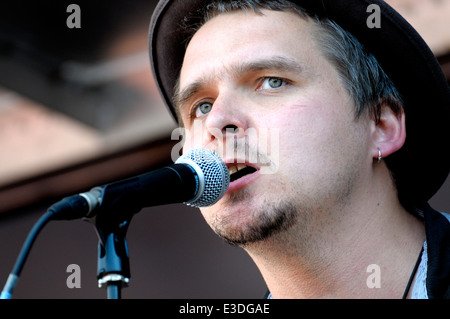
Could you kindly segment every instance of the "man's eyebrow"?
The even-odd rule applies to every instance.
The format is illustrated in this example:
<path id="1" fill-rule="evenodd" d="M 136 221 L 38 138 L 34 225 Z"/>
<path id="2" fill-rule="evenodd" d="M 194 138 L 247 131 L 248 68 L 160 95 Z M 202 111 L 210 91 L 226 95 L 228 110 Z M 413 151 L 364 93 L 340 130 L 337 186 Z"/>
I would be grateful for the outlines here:
<path id="1" fill-rule="evenodd" d="M 280 56 L 274 56 L 276 57 L 265 58 L 239 64 L 232 68 L 232 72 L 236 75 L 241 75 L 250 72 L 269 70 L 290 71 L 299 72 L 304 69 L 302 65 L 298 62 L 292 59 L 286 57 Z"/>
<path id="2" fill-rule="evenodd" d="M 180 108 L 203 88 L 206 84 L 207 80 L 203 79 L 201 79 L 191 83 L 185 88 L 181 91 L 179 85 L 179 79 L 175 87 L 173 101 L 176 108 L 178 109 Z"/>
<path id="3" fill-rule="evenodd" d="M 305 69 L 301 64 L 294 60 L 286 57 L 276 56 L 277 57 L 264 58 L 252 61 L 240 63 L 231 67 L 230 69 L 232 76 L 236 77 L 253 72 L 256 72 L 268 70 L 288 71 L 293 72 L 300 72 Z M 173 100 L 176 108 L 180 108 L 182 106 L 205 87 L 211 80 L 211 76 L 203 78 L 194 81 L 181 90 L 179 86 L 179 79 L 175 88 Z"/>

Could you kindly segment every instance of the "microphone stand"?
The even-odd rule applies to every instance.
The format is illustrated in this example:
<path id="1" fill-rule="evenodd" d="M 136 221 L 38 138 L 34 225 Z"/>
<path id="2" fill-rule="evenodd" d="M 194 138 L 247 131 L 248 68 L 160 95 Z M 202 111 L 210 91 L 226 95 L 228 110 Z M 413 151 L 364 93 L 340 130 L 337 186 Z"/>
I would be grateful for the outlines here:
<path id="1" fill-rule="evenodd" d="M 98 248 L 97 278 L 99 288 L 105 287 L 107 291 L 107 299 L 121 299 L 121 289 L 128 286 L 130 277 L 130 268 L 128 250 L 126 235 L 132 214 L 122 216 L 109 212 L 103 212 L 98 214 L 91 220 L 96 230 L 99 239 Z M 111 216 L 117 216 L 115 218 Z"/>

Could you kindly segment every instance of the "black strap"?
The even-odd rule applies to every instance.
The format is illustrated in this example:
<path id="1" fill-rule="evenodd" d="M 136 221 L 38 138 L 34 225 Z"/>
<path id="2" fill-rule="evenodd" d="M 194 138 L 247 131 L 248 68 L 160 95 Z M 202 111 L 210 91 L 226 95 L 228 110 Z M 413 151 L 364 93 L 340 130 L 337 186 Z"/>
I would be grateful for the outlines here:
<path id="1" fill-rule="evenodd" d="M 418 268 L 420 264 L 422 258 L 421 258 L 424 251 L 423 245 L 420 253 L 418 257 L 413 270 L 411 274 L 407 285 L 403 295 L 402 298 L 402 299 L 406 299 L 407 296 L 411 287 L 411 285 L 413 281 Z"/>

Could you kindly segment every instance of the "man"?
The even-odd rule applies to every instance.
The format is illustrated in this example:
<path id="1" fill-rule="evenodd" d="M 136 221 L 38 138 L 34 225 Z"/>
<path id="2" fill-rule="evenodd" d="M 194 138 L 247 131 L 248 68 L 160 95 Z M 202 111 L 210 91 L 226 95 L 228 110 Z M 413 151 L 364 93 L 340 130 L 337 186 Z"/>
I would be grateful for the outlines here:
<path id="1" fill-rule="evenodd" d="M 246 250 L 259 268 L 272 298 L 450 298 L 450 216 L 431 209 L 426 203 L 442 184 L 449 172 L 450 160 L 442 152 L 450 137 L 447 122 L 450 105 L 449 88 L 431 52 L 417 33 L 391 8 L 382 1 L 349 0 L 345 1 L 197 1 L 175 0 L 159 2 L 151 23 L 150 38 L 151 60 L 156 80 L 169 108 L 185 130 L 184 151 L 198 147 L 214 150 L 222 156 L 230 171 L 232 181 L 227 193 L 218 203 L 200 210 L 208 224 L 223 239 Z M 247 136 L 250 131 L 258 133 L 276 131 L 277 138 L 267 139 L 267 148 Z M 371 25 L 369 5 L 378 9 L 380 26 Z"/>

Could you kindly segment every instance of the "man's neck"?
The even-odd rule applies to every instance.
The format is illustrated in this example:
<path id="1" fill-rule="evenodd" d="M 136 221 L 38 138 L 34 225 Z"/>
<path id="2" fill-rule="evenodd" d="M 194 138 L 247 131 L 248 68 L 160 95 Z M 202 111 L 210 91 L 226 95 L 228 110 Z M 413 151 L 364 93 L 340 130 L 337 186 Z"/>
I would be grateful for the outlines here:
<path id="1" fill-rule="evenodd" d="M 367 197 L 357 205 L 347 206 L 348 212 L 339 212 L 339 221 L 310 225 L 309 229 L 295 227 L 288 232 L 278 234 L 265 241 L 249 246 L 245 248 L 260 270 L 274 298 L 401 298 L 407 285 L 425 238 L 424 224 L 405 210 L 397 201 L 395 191 L 387 188 L 377 196 Z M 305 237 L 304 231 L 309 232 Z M 304 232 L 299 236 L 299 232 Z"/>

